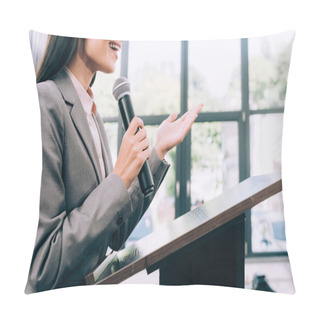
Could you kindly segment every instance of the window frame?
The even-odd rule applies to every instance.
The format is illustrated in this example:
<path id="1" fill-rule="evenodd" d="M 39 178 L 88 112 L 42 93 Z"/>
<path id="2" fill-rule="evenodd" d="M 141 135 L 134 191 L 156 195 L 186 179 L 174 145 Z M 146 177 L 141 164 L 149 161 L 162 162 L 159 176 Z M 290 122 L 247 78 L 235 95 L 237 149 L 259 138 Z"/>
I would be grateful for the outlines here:
<path id="1" fill-rule="evenodd" d="M 240 40 L 240 48 L 239 53 L 241 56 L 240 62 L 241 66 L 241 108 L 237 111 L 201 112 L 195 122 L 199 123 L 204 122 L 213 122 L 236 121 L 238 125 L 239 165 L 239 182 L 240 182 L 250 177 L 250 116 L 258 114 L 265 114 L 284 113 L 284 107 L 259 110 L 250 110 L 249 98 L 250 94 L 249 87 L 249 71 L 248 38 L 244 38 Z M 191 205 L 191 162 L 191 131 L 184 140 L 176 149 L 176 172 L 175 205 L 175 219 L 184 213 L 190 211 Z M 180 115 L 184 113 L 188 110 L 188 41 L 181 41 L 180 105 Z M 287 251 L 253 252 L 251 238 L 252 231 L 251 222 L 251 210 L 246 212 L 245 231 L 245 250 L 246 258 L 278 256 L 288 256 Z M 124 41 L 122 45 L 121 56 L 121 67 L 120 76 L 124 77 L 128 77 L 129 57 L 129 41 Z M 160 125 L 170 114 L 163 114 L 161 115 L 152 115 L 140 116 L 145 125 Z M 120 115 L 117 117 L 103 118 L 103 122 L 118 122 L 118 153 L 120 148 L 121 143 L 124 132 Z"/>

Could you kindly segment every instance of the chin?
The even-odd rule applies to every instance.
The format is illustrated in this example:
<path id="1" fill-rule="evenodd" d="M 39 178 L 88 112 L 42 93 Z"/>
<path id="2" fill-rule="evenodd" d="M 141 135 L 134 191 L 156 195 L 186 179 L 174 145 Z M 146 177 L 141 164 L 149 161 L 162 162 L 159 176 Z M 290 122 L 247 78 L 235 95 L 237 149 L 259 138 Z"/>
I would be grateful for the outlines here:
<path id="1" fill-rule="evenodd" d="M 110 66 L 109 64 L 109 66 L 104 68 L 101 70 L 102 72 L 107 74 L 114 73 L 115 71 L 115 66 Z"/>

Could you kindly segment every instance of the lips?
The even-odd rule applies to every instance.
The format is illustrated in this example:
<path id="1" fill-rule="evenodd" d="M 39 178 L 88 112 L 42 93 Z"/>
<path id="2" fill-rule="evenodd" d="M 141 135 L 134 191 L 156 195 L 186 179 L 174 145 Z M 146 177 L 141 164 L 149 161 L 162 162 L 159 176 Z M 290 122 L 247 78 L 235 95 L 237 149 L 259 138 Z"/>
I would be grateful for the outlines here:
<path id="1" fill-rule="evenodd" d="M 112 50 L 116 52 L 120 51 L 121 47 L 121 43 L 116 41 L 109 41 L 109 46 Z"/>

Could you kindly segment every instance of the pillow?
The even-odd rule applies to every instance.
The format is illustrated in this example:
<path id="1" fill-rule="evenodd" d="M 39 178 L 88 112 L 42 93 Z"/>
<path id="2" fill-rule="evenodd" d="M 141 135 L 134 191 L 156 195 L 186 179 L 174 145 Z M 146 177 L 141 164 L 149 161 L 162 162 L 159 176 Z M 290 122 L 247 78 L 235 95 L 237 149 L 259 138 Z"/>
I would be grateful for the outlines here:
<path id="1" fill-rule="evenodd" d="M 287 32 L 258 38 L 196 41 L 120 41 L 92 40 L 53 36 L 30 30 L 30 42 L 35 69 L 41 114 L 43 157 L 39 226 L 26 289 L 27 293 L 99 282 L 113 274 L 112 281 L 124 283 L 187 284 L 209 284 L 288 293 L 295 293 L 286 246 L 285 226 L 281 188 L 281 163 L 282 129 L 287 83 L 294 32 Z M 135 112 L 143 121 L 152 147 L 155 143 L 159 126 L 171 114 L 183 114 L 199 103 L 203 103 L 204 107 L 183 142 L 169 151 L 163 161 L 153 148 L 148 161 L 153 176 L 156 192 L 150 197 L 143 197 L 137 181 L 127 190 L 119 176 L 113 172 L 124 132 L 117 103 L 112 94 L 112 86 L 119 76 L 128 78 L 131 86 L 130 95 Z M 237 208 L 237 215 L 231 215 L 233 206 L 225 208 L 230 199 Z M 251 200 L 254 196 L 259 199 L 242 208 L 242 202 Z M 195 277 L 203 267 L 207 273 L 206 277 Z M 103 66 L 103 72 L 96 71 L 96 65 Z M 237 198 L 240 189 L 244 197 Z"/>

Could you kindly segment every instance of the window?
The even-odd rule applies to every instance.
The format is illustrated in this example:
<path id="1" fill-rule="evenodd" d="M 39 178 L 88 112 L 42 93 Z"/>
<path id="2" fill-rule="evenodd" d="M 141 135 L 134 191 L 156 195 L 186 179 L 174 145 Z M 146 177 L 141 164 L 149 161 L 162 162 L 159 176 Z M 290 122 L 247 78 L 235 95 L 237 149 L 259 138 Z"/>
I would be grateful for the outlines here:
<path id="1" fill-rule="evenodd" d="M 193 124 L 192 130 L 191 151 L 191 201 L 192 207 L 196 207 L 200 203 L 208 201 L 219 195 L 224 191 L 232 187 L 238 183 L 239 179 L 238 140 L 238 126 L 236 121 L 232 122 L 206 122 Z"/>
<path id="2" fill-rule="evenodd" d="M 290 51 L 291 45 L 293 39 L 293 35 L 289 33 L 284 33 L 276 35 L 258 38 L 251 38 L 248 44 L 249 66 L 249 78 L 250 96 L 249 101 L 251 110 L 262 110 L 275 108 L 279 109 L 283 109 L 285 100 L 287 79 L 291 50 Z"/>
<path id="3" fill-rule="evenodd" d="M 214 111 L 228 111 L 241 109 L 241 94 L 240 83 L 241 79 L 240 68 L 240 40 L 221 40 L 217 41 L 190 41 L 188 44 L 188 71 L 189 85 L 188 89 L 189 107 L 199 103 L 199 101 L 203 102 L 206 107 L 205 112 Z"/>
<path id="4" fill-rule="evenodd" d="M 252 39 L 207 41 L 127 42 L 123 49 L 122 76 L 128 77 L 132 87 L 132 98 L 136 114 L 142 118 L 148 129 L 149 139 L 153 140 L 158 125 L 173 111 L 182 114 L 197 103 L 203 102 L 206 106 L 182 144 L 178 146 L 168 154 L 167 158 L 172 165 L 165 180 L 148 211 L 128 240 L 135 241 L 200 204 L 211 199 L 251 175 L 258 175 L 281 170 L 281 141 L 286 82 L 289 65 L 286 63 L 292 38 L 289 33 L 280 36 Z M 282 198 L 281 193 L 258 205 L 247 213 L 246 232 L 247 256 L 286 253 Z"/>
<path id="5" fill-rule="evenodd" d="M 287 80 L 293 35 L 292 33 L 284 33 L 278 35 L 260 38 L 253 38 L 249 40 L 247 48 L 248 66 L 249 99 L 248 103 L 250 111 L 249 127 L 250 145 L 250 175 L 258 175 L 281 170 L 281 150 L 284 104 L 286 93 Z M 248 254 L 253 256 L 270 254 L 275 255 L 286 253 L 286 242 L 282 196 L 281 192 L 253 208 L 249 217 L 246 227 L 248 250 Z"/>
<path id="6" fill-rule="evenodd" d="M 250 118 L 250 160 L 251 176 L 274 172 L 279 172 L 281 169 L 281 142 L 283 118 L 283 113 L 273 113 L 269 114 L 253 114 Z M 258 252 L 286 251 L 285 242 L 284 213 L 283 212 L 282 193 L 279 193 L 255 207 L 251 211 L 251 227 L 252 231 L 251 240 L 253 253 Z"/>
<path id="7" fill-rule="evenodd" d="M 131 96 L 136 114 L 143 115 L 148 115 L 169 114 L 173 112 L 179 112 L 180 88 L 180 46 L 179 42 L 130 42 L 129 47 L 128 78 L 131 84 Z"/>

